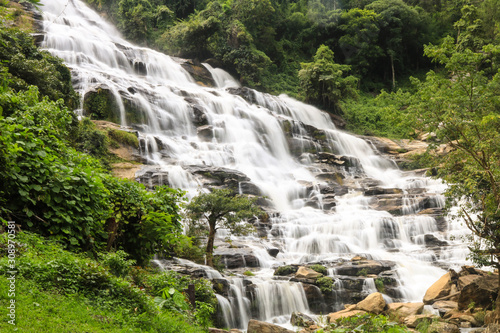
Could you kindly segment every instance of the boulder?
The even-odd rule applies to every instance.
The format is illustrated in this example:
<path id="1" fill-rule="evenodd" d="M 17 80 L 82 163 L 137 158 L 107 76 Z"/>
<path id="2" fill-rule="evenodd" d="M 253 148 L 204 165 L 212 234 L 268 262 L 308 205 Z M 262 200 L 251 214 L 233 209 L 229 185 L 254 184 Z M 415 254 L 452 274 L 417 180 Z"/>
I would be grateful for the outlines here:
<path id="1" fill-rule="evenodd" d="M 275 258 L 276 258 L 278 254 L 281 251 L 277 248 L 268 248 L 267 251 L 269 255 Z"/>
<path id="2" fill-rule="evenodd" d="M 441 322 L 432 322 L 428 328 L 427 332 L 434 333 L 432 332 L 441 333 L 460 333 L 460 327 L 456 325 L 451 323 Z"/>
<path id="3" fill-rule="evenodd" d="M 329 323 L 332 323 L 336 321 L 341 318 L 345 318 L 363 314 L 367 313 L 366 312 L 361 310 L 356 310 L 344 309 L 346 310 L 337 311 L 339 312 L 330 313 L 327 317 Z"/>
<path id="4" fill-rule="evenodd" d="M 303 288 L 308 304 L 310 310 L 316 313 L 324 313 L 326 305 L 325 303 L 325 299 L 319 287 L 315 285 L 306 283 L 302 283 Z"/>
<path id="5" fill-rule="evenodd" d="M 470 284 L 464 286 L 460 293 L 458 301 L 458 309 L 461 310 L 467 309 L 472 302 L 476 306 L 481 307 L 485 309 L 491 307 L 494 302 L 497 298 L 498 293 L 499 289 L 498 280 L 498 274 L 493 274 L 489 275 L 482 276 L 473 280 Z"/>
<path id="6" fill-rule="evenodd" d="M 248 322 L 248 326 L 247 333 L 294 333 L 294 331 L 289 330 L 280 326 L 265 322 L 259 321 L 252 319 Z"/>
<path id="7" fill-rule="evenodd" d="M 434 318 L 435 319 L 439 319 L 439 317 L 434 315 L 428 314 L 422 314 L 418 315 L 414 315 L 406 317 L 403 322 L 407 327 L 412 328 L 416 328 L 421 322 L 425 321 L 432 322 Z"/>
<path id="8" fill-rule="evenodd" d="M 423 310 L 424 306 L 423 302 L 417 302 L 415 303 L 393 303 L 387 304 L 388 309 L 387 312 L 396 316 L 397 317 L 407 317 L 409 316 L 421 314 Z"/>
<path id="9" fill-rule="evenodd" d="M 302 266 L 301 265 L 295 275 L 296 278 L 301 279 L 314 279 L 318 277 L 322 276 L 322 274 L 315 271 L 309 268 Z"/>
<path id="10" fill-rule="evenodd" d="M 211 142 L 214 137 L 214 133 L 213 126 L 211 125 L 204 125 L 197 128 L 197 134 L 200 139 L 200 140 L 209 142 L 210 140 Z"/>
<path id="11" fill-rule="evenodd" d="M 438 299 L 449 295 L 451 290 L 451 276 L 450 271 L 444 275 L 430 287 L 429 287 L 424 296 L 423 300 L 424 304 L 432 304 Z"/>
<path id="12" fill-rule="evenodd" d="M 438 310 L 440 314 L 443 314 L 449 311 L 456 309 L 458 309 L 458 303 L 454 301 L 444 300 L 445 301 L 440 301 L 434 302 L 432 306 L 433 308 Z"/>
<path id="13" fill-rule="evenodd" d="M 480 277 L 480 275 L 472 274 L 467 274 L 469 275 L 465 275 L 459 276 L 457 286 L 458 284 L 458 289 L 461 290 L 466 286 L 470 284 L 476 279 Z"/>
<path id="14" fill-rule="evenodd" d="M 431 234 L 425 234 L 424 237 L 424 241 L 426 246 L 429 247 L 440 247 L 447 246 L 448 244 L 448 242 L 441 240 L 440 240 L 435 236 Z"/>
<path id="15" fill-rule="evenodd" d="M 377 292 L 373 293 L 366 297 L 363 301 L 359 302 L 356 306 L 356 310 L 360 310 L 371 313 L 378 314 L 382 313 L 386 307 L 386 303 L 381 293 Z"/>
<path id="16" fill-rule="evenodd" d="M 310 317 L 300 312 L 293 312 L 291 316 L 290 323 L 294 326 L 304 327 L 308 327 L 315 324 L 315 321 Z"/>
<path id="17" fill-rule="evenodd" d="M 353 260 L 349 262 L 344 262 L 339 265 L 334 267 L 337 275 L 357 276 L 364 275 L 372 274 L 377 275 L 385 271 L 389 271 L 393 268 L 395 264 L 390 261 L 385 261 L 365 260 Z"/>

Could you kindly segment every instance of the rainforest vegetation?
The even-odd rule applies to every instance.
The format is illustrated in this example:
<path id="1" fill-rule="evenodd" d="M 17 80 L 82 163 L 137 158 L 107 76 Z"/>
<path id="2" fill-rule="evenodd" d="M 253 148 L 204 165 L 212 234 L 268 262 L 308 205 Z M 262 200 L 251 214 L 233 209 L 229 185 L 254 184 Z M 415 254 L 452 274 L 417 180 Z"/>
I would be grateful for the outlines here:
<path id="1" fill-rule="evenodd" d="M 86 0 L 117 25 L 126 38 L 172 55 L 196 59 L 226 69 L 244 84 L 269 93 L 285 93 L 343 117 L 347 122 L 347 128 L 359 134 L 415 139 L 422 133 L 432 133 L 429 153 L 416 159 L 416 165 L 435 166 L 435 174 L 451 184 L 448 194 L 449 200 L 468 199 L 460 212 L 478 238 L 472 253 L 479 264 L 498 265 L 500 240 L 497 230 L 500 220 L 500 1 L 436 0 L 289 0 Z M 34 332 L 45 331 L 82 330 L 80 318 L 88 318 L 86 332 L 198 332 L 210 325 L 216 300 L 210 285 L 203 279 L 192 280 L 152 268 L 148 264 L 154 254 L 201 259 L 202 252 L 195 240 L 182 233 L 180 207 L 185 203 L 181 191 L 162 186 L 150 192 L 141 184 L 111 176 L 109 164 L 117 159 L 107 149 L 115 138 L 100 130 L 88 119 L 78 120 L 73 112 L 80 100 L 72 88 L 70 71 L 60 60 L 35 46 L 29 33 L 32 28 L 21 7 L 4 0 L 0 0 L 0 209 L 0 218 L 6 231 L 8 221 L 15 221 L 18 229 L 16 251 L 23 254 L 17 265 L 20 312 L 19 321 Z M 8 238 L 6 232 L 0 234 L 0 273 L 8 270 Z M 196 285 L 196 309 L 179 295 L 191 283 Z M 433 154 L 433 149 L 446 142 L 451 147 L 450 154 L 438 159 Z M 1 290 L 1 316 L 6 319 L 6 292 Z M 0 288 L 7 286 L 7 275 L 0 275 Z M 48 323 L 41 318 L 62 318 Z M 8 327 L 6 322 L 0 322 L 1 329 Z"/>

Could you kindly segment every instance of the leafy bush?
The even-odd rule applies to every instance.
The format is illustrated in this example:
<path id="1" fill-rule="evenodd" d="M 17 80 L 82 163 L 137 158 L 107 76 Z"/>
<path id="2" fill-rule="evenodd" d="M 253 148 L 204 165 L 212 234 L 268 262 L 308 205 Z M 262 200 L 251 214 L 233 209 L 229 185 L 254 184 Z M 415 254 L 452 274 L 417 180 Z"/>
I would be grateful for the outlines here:
<path id="1" fill-rule="evenodd" d="M 309 266 L 309 268 L 315 271 L 324 275 L 327 275 L 327 270 L 325 266 L 318 264 L 313 265 Z"/>
<path id="2" fill-rule="evenodd" d="M 281 266 L 276 269 L 274 273 L 274 275 L 279 276 L 284 276 L 296 273 L 298 269 L 298 267 L 297 266 L 293 266 L 285 265 L 286 266 Z"/>
<path id="3" fill-rule="evenodd" d="M 324 276 L 326 277 L 320 277 L 316 279 L 316 285 L 320 288 L 321 292 L 325 294 L 329 293 L 333 291 L 334 284 L 334 280 L 332 278 L 328 277 Z"/>
<path id="4" fill-rule="evenodd" d="M 98 256 L 103 265 L 108 267 L 111 273 L 117 277 L 121 277 L 125 276 L 129 274 L 131 269 L 131 266 L 135 264 L 135 260 L 127 259 L 129 255 L 125 252 L 120 250 L 115 252 L 101 253 Z"/>
<path id="5" fill-rule="evenodd" d="M 37 85 L 39 89 L 41 96 L 46 96 L 55 101 L 62 98 L 67 107 L 78 107 L 78 98 L 72 87 L 70 71 L 63 63 L 62 60 L 49 54 L 47 51 L 43 51 L 39 49 L 34 45 L 32 37 L 27 33 L 15 28 L 10 28 L 0 25 L 0 68 L 8 72 L 8 85 L 17 91 L 24 91 L 29 89 L 31 85 Z M 4 112 L 4 116 L 10 115 Z"/>

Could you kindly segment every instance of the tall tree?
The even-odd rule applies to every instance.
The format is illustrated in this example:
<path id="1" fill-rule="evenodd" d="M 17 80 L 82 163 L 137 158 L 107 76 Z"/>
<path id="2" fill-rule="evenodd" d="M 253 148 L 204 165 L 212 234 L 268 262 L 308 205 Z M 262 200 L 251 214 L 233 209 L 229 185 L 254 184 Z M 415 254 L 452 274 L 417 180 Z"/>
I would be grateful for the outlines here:
<path id="1" fill-rule="evenodd" d="M 416 81 L 419 91 L 410 108 L 416 115 L 415 123 L 424 131 L 436 133 L 438 143 L 445 143 L 452 149 L 447 155 L 435 161 L 439 176 L 450 185 L 446 193 L 449 202 L 459 205 L 459 215 L 472 232 L 470 249 L 472 260 L 481 265 L 491 265 L 500 269 L 500 75 L 498 64 L 500 53 L 500 46 L 488 44 L 476 51 L 466 47 L 478 44 L 465 42 L 462 38 L 469 38 L 468 34 L 460 33 L 457 40 L 449 36 L 438 46 L 430 45 L 425 48 L 425 54 L 445 67 L 444 73 L 429 72 L 424 82 Z M 496 300 L 497 320 L 500 319 L 500 297 Z"/>
<path id="2" fill-rule="evenodd" d="M 215 189 L 210 193 L 203 193 L 193 198 L 186 208 L 188 218 L 194 226 L 208 226 L 208 236 L 206 248 L 206 264 L 212 267 L 214 266 L 213 253 L 215 236 L 218 229 L 225 228 L 231 233 L 237 235 L 248 233 L 251 228 L 244 220 L 260 214 L 260 209 L 255 205 L 253 200 L 242 196 L 234 196 L 230 190 L 226 189 Z"/>
<path id="3" fill-rule="evenodd" d="M 347 72 L 350 70 L 350 66 L 335 63 L 334 58 L 334 53 L 326 45 L 321 45 L 318 49 L 314 57 L 313 62 L 300 64 L 302 68 L 299 72 L 299 76 L 301 92 L 306 101 L 318 103 L 325 107 L 333 109 L 333 111 L 338 111 L 338 102 L 344 98 L 355 96 L 356 92 L 357 79 L 353 76 L 347 76 Z"/>

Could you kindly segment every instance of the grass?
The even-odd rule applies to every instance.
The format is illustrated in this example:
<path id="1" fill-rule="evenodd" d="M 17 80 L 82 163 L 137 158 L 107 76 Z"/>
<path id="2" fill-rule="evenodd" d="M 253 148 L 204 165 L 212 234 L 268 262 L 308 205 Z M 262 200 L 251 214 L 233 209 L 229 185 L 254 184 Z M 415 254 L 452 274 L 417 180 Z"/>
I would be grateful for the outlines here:
<path id="1" fill-rule="evenodd" d="M 0 234 L 0 332 L 92 332 L 133 332 L 192 333 L 205 332 L 193 318 L 198 314 L 192 310 L 181 312 L 173 307 L 160 310 L 154 303 L 153 299 L 159 289 L 169 286 L 182 290 L 184 286 L 178 283 L 191 283 L 187 278 L 150 270 L 137 268 L 133 269 L 134 274 L 121 277 L 113 275 L 105 260 L 96 261 L 81 254 L 77 254 L 64 250 L 58 243 L 30 233 L 18 232 L 16 239 L 16 288 L 14 297 L 9 295 L 9 271 L 6 242 L 6 233 Z M 209 288 L 197 281 L 197 299 L 202 301 L 211 297 Z M 9 324 L 8 309 L 11 299 L 15 299 L 16 311 L 16 326 Z M 115 260 L 120 260 L 118 255 Z M 122 261 L 125 266 L 127 261 Z"/>

